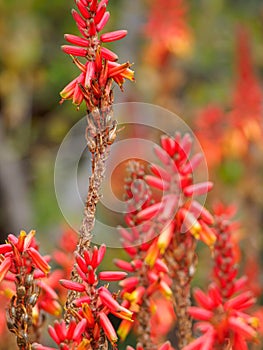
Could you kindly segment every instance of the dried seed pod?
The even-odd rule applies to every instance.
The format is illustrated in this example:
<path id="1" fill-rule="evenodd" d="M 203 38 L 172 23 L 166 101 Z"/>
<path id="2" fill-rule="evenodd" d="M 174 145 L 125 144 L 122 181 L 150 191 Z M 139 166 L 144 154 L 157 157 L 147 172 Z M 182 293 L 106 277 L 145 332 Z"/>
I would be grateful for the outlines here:
<path id="1" fill-rule="evenodd" d="M 36 293 L 35 293 L 30 296 L 29 297 L 27 301 L 27 303 L 31 305 L 33 307 L 34 307 L 36 303 L 38 298 L 38 294 Z"/>
<path id="2" fill-rule="evenodd" d="M 26 294 L 26 288 L 23 286 L 19 286 L 17 289 L 17 294 L 18 298 L 21 298 L 25 296 Z"/>
<path id="3" fill-rule="evenodd" d="M 110 129 L 109 134 L 107 144 L 110 145 L 115 141 L 117 135 L 116 131 L 117 127 L 117 123 L 114 119 L 113 124 L 113 126 L 111 130 Z"/>
<path id="4" fill-rule="evenodd" d="M 21 318 L 21 321 L 26 324 L 28 324 L 29 319 L 29 315 L 26 313 L 24 313 Z"/>
<path id="5" fill-rule="evenodd" d="M 26 287 L 28 287 L 32 286 L 34 279 L 34 278 L 33 274 L 30 274 L 26 275 L 24 284 L 25 284 Z"/>

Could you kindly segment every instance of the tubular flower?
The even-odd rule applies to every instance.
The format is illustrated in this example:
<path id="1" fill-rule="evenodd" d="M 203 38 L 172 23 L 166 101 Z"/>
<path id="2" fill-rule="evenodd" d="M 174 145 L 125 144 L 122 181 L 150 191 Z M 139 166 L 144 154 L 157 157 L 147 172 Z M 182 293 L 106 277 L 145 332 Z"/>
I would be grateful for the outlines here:
<path id="1" fill-rule="evenodd" d="M 56 322 L 53 327 L 49 327 L 49 334 L 60 347 L 64 349 L 97 349 L 108 340 L 114 347 L 117 340 L 117 335 L 107 315 L 112 314 L 119 318 L 131 321 L 133 313 L 125 307 L 118 303 L 116 295 L 111 293 L 106 286 L 97 287 L 101 282 L 116 281 L 123 280 L 127 274 L 119 271 L 104 271 L 97 273 L 97 269 L 104 257 L 106 250 L 106 245 L 101 245 L 99 249 L 96 245 L 92 248 L 83 250 L 83 257 L 75 252 L 75 259 L 77 266 L 76 270 L 81 279 L 81 282 L 72 281 L 67 279 L 60 280 L 61 285 L 68 290 L 77 292 L 78 296 L 72 303 L 75 308 L 70 307 L 68 311 L 72 317 L 66 326 L 63 320 L 60 324 Z M 35 343 L 35 349 L 42 349 L 40 345 Z M 44 347 L 43 349 L 49 349 Z"/>
<path id="2" fill-rule="evenodd" d="M 217 237 L 209 227 L 214 220 L 211 214 L 197 201 L 197 197 L 207 194 L 212 189 L 213 185 L 210 181 L 193 184 L 194 172 L 202 160 L 202 155 L 198 153 L 191 157 L 192 140 L 189 134 L 181 135 L 177 132 L 174 138 L 164 135 L 161 138 L 161 146 L 154 149 L 156 155 L 162 164 L 161 166 L 152 164 L 150 168 L 153 175 L 145 175 L 145 180 L 150 186 L 163 191 L 163 196 L 161 201 L 154 204 L 155 207 L 161 208 L 159 217 L 169 222 L 173 222 L 174 227 L 174 231 L 182 233 L 189 232 L 194 238 L 202 240 L 209 246 L 213 246 Z M 164 231 L 160 236 L 159 241 L 159 247 L 163 252 L 169 244 L 171 237 L 168 232 Z M 145 219 L 153 206 L 139 212 L 140 219 Z M 165 245 L 166 239 L 168 243 Z"/>
<path id="3" fill-rule="evenodd" d="M 69 279 L 70 277 L 71 271 L 75 261 L 74 254 L 77 245 L 78 239 L 78 233 L 71 229 L 65 229 L 62 233 L 61 237 L 58 242 L 58 248 L 55 249 L 52 255 L 52 257 L 60 267 L 59 270 L 56 270 L 56 276 L 60 275 L 57 279 Z M 58 283 L 56 285 L 59 295 L 61 302 L 65 301 L 67 294 L 67 290 Z M 53 273 L 52 275 L 54 275 L 54 271 Z"/>
<path id="4" fill-rule="evenodd" d="M 51 274 L 47 277 L 49 278 L 44 278 L 36 282 L 37 286 L 40 288 L 41 292 L 38 299 L 35 309 L 36 309 L 34 313 L 35 317 L 39 317 L 40 311 L 42 310 L 52 315 L 57 316 L 57 317 L 61 315 L 62 309 L 62 308 L 59 301 L 59 296 L 55 290 L 57 287 L 58 278 L 60 274 L 58 270 L 51 272 Z"/>
<path id="5" fill-rule="evenodd" d="M 8 277 L 12 274 L 17 275 L 22 267 L 28 274 L 34 271 L 34 276 L 42 272 L 44 276 L 50 271 L 50 267 L 47 262 L 48 258 L 41 256 L 36 245 L 34 237 L 35 235 L 35 231 L 31 230 L 27 236 L 26 231 L 21 231 L 19 237 L 17 237 L 12 234 L 8 235 L 7 243 L 0 245 L 0 253 L 2 256 L 2 262 L 0 266 L 0 282 L 7 276 Z"/>
<path id="6" fill-rule="evenodd" d="M 72 9 L 72 15 L 80 32 L 79 36 L 68 34 L 65 35 L 65 39 L 72 45 L 63 45 L 62 50 L 67 54 L 71 55 L 73 61 L 80 71 L 79 76 L 69 83 L 61 92 L 62 101 L 69 98 L 78 108 L 82 102 L 85 101 L 88 111 L 92 111 L 95 107 L 102 108 L 112 103 L 112 79 L 121 87 L 126 79 L 134 80 L 134 74 L 130 67 L 130 63 L 121 64 L 117 63 L 118 57 L 114 52 L 102 46 L 103 44 L 124 38 L 127 34 L 127 30 L 121 30 L 100 34 L 109 20 L 110 14 L 107 10 L 108 0 L 94 0 L 90 1 L 80 0 L 76 0 L 78 11 Z M 85 62 L 81 62 L 77 57 L 85 58 Z"/>
<path id="7" fill-rule="evenodd" d="M 156 286 L 168 299 L 173 295 L 176 301 L 175 305 L 179 308 L 183 305 L 182 309 L 176 309 L 177 319 L 182 347 L 189 342 L 191 335 L 191 323 L 186 307 L 190 305 L 190 282 L 194 272 L 197 259 L 195 253 L 196 239 L 202 239 L 208 246 L 214 247 L 216 236 L 210 226 L 214 221 L 213 217 L 195 198 L 206 193 L 212 189 L 212 182 L 193 183 L 193 173 L 203 158 L 198 154 L 191 156 L 192 140 L 189 134 L 181 136 L 178 132 L 174 138 L 164 135 L 161 139 L 161 147 L 156 147 L 154 150 L 162 165 L 151 164 L 152 175 L 144 175 L 139 167 L 133 166 L 130 177 L 127 181 L 128 213 L 125 217 L 129 229 L 119 229 L 124 241 L 123 246 L 133 260 L 142 262 L 143 273 L 141 275 L 150 285 L 146 292 L 146 296 L 156 291 Z M 128 278 L 120 283 L 124 289 L 124 299 L 126 292 L 131 293 L 141 284 L 137 276 Z M 139 321 L 149 310 L 148 299 L 139 308 L 136 316 Z M 151 187 L 162 191 L 162 198 L 157 197 L 153 200 L 151 192 Z M 118 332 L 126 336 L 128 329 L 128 323 L 123 321 Z M 166 274 L 163 270 L 160 274 L 166 278 L 159 278 L 160 271 L 155 272 L 160 260 L 166 267 Z M 145 326 L 141 326 L 141 333 L 145 336 Z M 139 180 L 143 178 L 149 187 Z M 171 281 L 167 276 L 168 270 Z M 138 244 L 139 248 L 132 246 Z M 164 255 L 164 261 L 160 259 Z M 140 322 L 144 325 L 148 322 Z"/>
<path id="8" fill-rule="evenodd" d="M 169 286 L 170 282 L 167 276 L 168 270 L 163 260 L 159 256 L 159 250 L 157 246 L 157 240 L 153 221 L 141 220 L 138 215 L 141 209 L 145 210 L 152 205 L 153 198 L 148 186 L 141 180 L 144 176 L 144 168 L 138 163 L 133 161 L 128 164 L 129 175 L 126 180 L 127 213 L 125 217 L 128 228 L 119 227 L 119 232 L 123 241 L 123 247 L 130 256 L 131 261 L 124 261 L 117 258 L 114 262 L 118 267 L 128 272 L 130 275 L 119 283 L 122 288 L 121 295 L 123 299 L 123 305 L 133 312 L 134 325 L 128 320 L 124 319 L 121 323 L 118 329 L 118 334 L 121 340 L 125 339 L 132 328 L 134 327 L 138 334 L 143 347 L 146 343 L 156 349 L 156 347 L 151 338 L 151 327 L 148 326 L 153 313 L 155 312 L 155 300 L 154 295 L 162 293 L 168 300 L 171 296 L 171 290 Z M 149 213 L 148 219 L 152 217 L 152 213 Z"/>
<path id="9" fill-rule="evenodd" d="M 191 155 L 192 145 L 192 139 L 188 133 L 183 136 L 177 132 L 174 137 L 163 135 L 161 139 L 161 147 L 155 147 L 154 152 L 162 165 L 152 164 L 150 168 L 154 175 L 146 175 L 144 178 L 149 186 L 163 192 L 161 199 L 156 199 L 155 203 L 150 205 L 136 214 L 141 223 L 145 223 L 160 235 L 152 243 L 145 258 L 145 262 L 152 266 L 157 259 L 162 255 L 168 268 L 171 283 L 168 290 L 165 285 L 162 292 L 173 295 L 175 312 L 177 319 L 177 327 L 178 345 L 180 349 L 190 342 L 192 325 L 187 309 L 191 305 L 190 294 L 190 283 L 194 273 L 197 260 L 195 251 L 197 240 L 201 240 L 213 249 L 217 236 L 210 226 L 214 223 L 214 219 L 210 212 L 199 203 L 197 198 L 211 190 L 213 185 L 211 182 L 193 183 L 194 172 L 202 160 L 201 154 Z"/>
<path id="10" fill-rule="evenodd" d="M 216 207 L 215 212 L 215 230 L 217 234 L 217 240 L 214 249 L 214 261 L 213 278 L 214 282 L 210 284 L 207 294 L 199 289 L 194 290 L 194 297 L 198 306 L 189 307 L 188 311 L 191 316 L 198 321 L 195 328 L 204 334 L 195 340 L 183 349 L 186 350 L 191 350 L 207 348 L 224 348 L 227 344 L 232 350 L 248 349 L 247 342 L 252 341 L 257 341 L 257 330 L 259 326 L 259 322 L 256 317 L 250 315 L 245 311 L 255 304 L 255 298 L 252 292 L 246 290 L 246 286 L 247 280 L 245 276 L 237 279 L 237 275 L 238 271 L 235 256 L 235 245 L 232 240 L 232 235 L 233 231 L 236 227 L 236 223 L 229 222 L 229 218 L 233 215 L 233 208 L 225 208 L 221 205 Z"/>

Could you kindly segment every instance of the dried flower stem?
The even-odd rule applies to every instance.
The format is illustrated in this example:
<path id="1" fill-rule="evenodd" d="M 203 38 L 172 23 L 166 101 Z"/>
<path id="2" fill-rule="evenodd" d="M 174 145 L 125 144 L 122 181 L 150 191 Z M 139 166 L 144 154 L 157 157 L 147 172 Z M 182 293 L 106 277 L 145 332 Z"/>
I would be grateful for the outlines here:
<path id="1" fill-rule="evenodd" d="M 16 294 L 11 299 L 10 304 L 7 310 L 7 324 L 10 331 L 16 335 L 18 348 L 21 350 L 26 350 L 31 349 L 31 344 L 35 341 L 39 340 L 38 328 L 33 324 L 32 317 L 32 310 L 37 300 L 39 293 L 39 288 L 37 287 L 33 278 L 33 274 L 27 274 L 24 270 L 22 266 L 19 273 L 16 277 Z"/>
<path id="2" fill-rule="evenodd" d="M 80 236 L 76 251 L 81 256 L 84 249 L 89 249 L 92 237 L 92 232 L 95 222 L 96 206 L 100 199 L 100 191 L 103 180 L 106 167 L 106 163 L 109 153 L 110 146 L 113 142 L 116 136 L 116 130 L 117 122 L 111 119 L 112 107 L 110 106 L 99 111 L 96 107 L 87 117 L 88 125 L 86 132 L 86 137 L 88 148 L 92 155 L 92 174 L 89 179 L 89 184 L 88 193 L 85 205 L 82 222 L 79 231 Z M 68 310 L 75 307 L 71 304 L 78 296 L 78 292 L 74 291 L 70 291 L 67 298 L 66 307 L 65 320 L 69 321 L 70 315 Z M 71 273 L 71 280 L 75 282 L 80 282 L 82 281 L 76 270 L 76 262 Z"/>
<path id="3" fill-rule="evenodd" d="M 38 309 L 33 318 L 33 309 L 38 300 L 41 288 L 37 280 L 38 276 L 45 277 L 49 271 L 50 267 L 45 258 L 41 256 L 35 243 L 34 239 L 35 231 L 31 230 L 27 236 L 26 231 L 21 231 L 19 237 L 12 234 L 8 235 L 7 243 L 1 245 L 0 270 L 0 281 L 6 279 L 15 283 L 15 292 L 11 299 L 6 313 L 8 330 L 16 335 L 17 343 L 19 349 L 24 350 L 31 349 L 31 344 L 38 339 L 39 333 L 39 329 L 44 321 Z"/>
<path id="4" fill-rule="evenodd" d="M 174 307 L 177 318 L 177 328 L 176 330 L 178 342 L 178 348 L 181 349 L 189 343 L 190 343 L 192 336 L 192 321 L 187 311 L 188 307 L 191 306 L 190 293 L 190 286 L 197 261 L 197 257 L 195 252 L 196 244 L 196 239 L 192 236 L 190 232 L 180 233 L 175 232 L 172 241 L 167 250 L 164 256 L 167 265 L 169 269 L 170 276 L 172 280 L 172 284 L 171 288 L 173 292 L 174 300 Z"/>
<path id="5" fill-rule="evenodd" d="M 138 338 L 138 342 L 143 346 L 144 350 L 157 350 L 157 345 L 153 343 L 151 335 L 151 328 L 150 323 L 151 319 L 150 302 L 149 297 L 145 294 L 144 294 L 140 308 L 137 318 L 138 323 L 137 330 Z M 150 285 L 149 278 L 148 279 L 149 266 L 144 263 L 142 267 L 141 267 L 139 284 L 146 288 Z"/>

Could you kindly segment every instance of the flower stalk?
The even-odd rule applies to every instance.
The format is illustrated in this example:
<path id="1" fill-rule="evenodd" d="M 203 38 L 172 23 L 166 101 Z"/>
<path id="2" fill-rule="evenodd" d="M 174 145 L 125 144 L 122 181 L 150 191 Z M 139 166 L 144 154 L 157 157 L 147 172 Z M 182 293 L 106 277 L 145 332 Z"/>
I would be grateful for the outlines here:
<path id="1" fill-rule="evenodd" d="M 191 341 L 192 335 L 192 322 L 187 310 L 191 304 L 190 295 L 190 286 L 192 278 L 194 274 L 197 262 L 196 247 L 197 240 L 201 240 L 212 248 L 216 239 L 216 235 L 209 227 L 214 221 L 212 216 L 196 199 L 197 196 L 203 195 L 212 189 L 213 185 L 211 182 L 193 183 L 193 173 L 202 160 L 201 154 L 190 155 L 193 141 L 189 134 L 181 135 L 180 133 L 176 133 L 174 138 L 167 135 L 161 136 L 161 147 L 156 147 L 154 150 L 161 163 L 161 166 L 153 164 L 151 166 L 152 175 L 145 176 L 145 179 L 149 185 L 163 192 L 163 196 L 161 200 L 150 207 L 141 211 L 139 215 L 142 218 L 149 218 L 149 216 L 156 216 L 155 212 L 157 209 L 161 214 L 158 215 L 162 220 L 163 225 L 158 238 L 153 261 L 160 255 L 163 257 L 168 269 L 171 280 L 171 288 L 173 296 L 174 308 L 177 317 L 176 330 L 178 342 L 178 348 L 181 349 Z M 149 256 L 153 257 L 154 253 Z"/>
<path id="2" fill-rule="evenodd" d="M 131 258 L 130 262 L 119 260 L 114 261 L 116 265 L 130 273 L 129 277 L 120 282 L 122 289 L 123 304 L 134 312 L 134 325 L 130 322 L 126 320 L 122 321 L 118 330 L 118 334 L 123 341 L 134 326 L 138 339 L 138 343 L 143 349 L 148 350 L 152 349 L 157 350 L 158 346 L 153 340 L 151 322 L 154 305 L 154 295 L 157 293 L 165 293 L 170 290 L 164 278 L 167 274 L 167 268 L 161 259 L 158 259 L 158 249 L 156 245 L 156 240 L 154 228 L 155 222 L 144 220 L 145 216 L 141 219 L 139 214 L 144 212 L 149 208 L 154 205 L 152 195 L 148 185 L 141 181 L 144 177 L 144 168 L 137 161 L 131 161 L 128 165 L 128 175 L 126 179 L 126 196 L 128 201 L 125 219 L 128 226 L 127 229 L 120 227 L 119 231 L 123 241 L 123 247 Z M 169 292 L 167 298 L 171 297 Z M 157 222 L 155 227 L 157 228 Z"/>
<path id="3" fill-rule="evenodd" d="M 131 66 L 129 62 L 122 64 L 117 63 L 118 57 L 114 52 L 102 46 L 103 43 L 115 41 L 124 38 L 127 34 L 127 30 L 121 30 L 100 34 L 100 32 L 106 25 L 109 19 L 110 15 L 107 9 L 108 1 L 104 0 L 99 1 L 95 0 L 89 1 L 80 0 L 76 1 L 78 11 L 72 9 L 72 15 L 80 32 L 80 36 L 66 34 L 65 38 L 69 43 L 75 45 L 66 45 L 62 46 L 62 50 L 71 56 L 74 63 L 80 71 L 80 75 L 67 85 L 61 92 L 62 102 L 67 99 L 71 100 L 78 110 L 80 106 L 84 102 L 87 112 L 87 121 L 86 136 L 87 146 L 91 154 L 92 170 L 92 174 L 89 179 L 88 193 L 83 214 L 83 218 L 79 231 L 80 238 L 77 247 L 76 252 L 81 255 L 83 254 L 83 249 L 89 249 L 92 237 L 92 232 L 95 220 L 96 206 L 100 198 L 100 190 L 104 177 L 106 161 L 109 155 L 110 146 L 114 141 L 116 137 L 117 122 L 113 118 L 113 95 L 112 86 L 114 81 L 122 88 L 125 79 L 134 80 L 134 74 L 130 67 Z M 73 307 L 72 301 L 78 296 L 77 291 L 70 291 L 67 298 L 66 307 L 65 320 L 69 321 L 69 315 L 68 310 Z M 72 281 L 81 282 L 81 278 L 76 270 L 77 266 L 75 262 L 71 277 Z M 78 57 L 83 58 L 85 62 L 81 61 Z"/>

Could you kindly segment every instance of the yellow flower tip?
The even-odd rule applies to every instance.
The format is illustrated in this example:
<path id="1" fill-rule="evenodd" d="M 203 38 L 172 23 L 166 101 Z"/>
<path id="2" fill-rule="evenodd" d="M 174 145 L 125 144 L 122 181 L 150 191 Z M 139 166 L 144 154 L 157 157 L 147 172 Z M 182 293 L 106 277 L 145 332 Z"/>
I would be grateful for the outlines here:
<path id="1" fill-rule="evenodd" d="M 214 245 L 217 239 L 217 238 L 215 234 L 211 228 L 207 225 L 203 223 L 202 226 L 202 228 L 200 232 L 200 238 L 213 252 Z"/>
<path id="2" fill-rule="evenodd" d="M 157 310 L 157 305 L 153 303 L 152 303 L 150 307 L 150 310 L 152 315 L 156 314 Z"/>
<path id="3" fill-rule="evenodd" d="M 32 313 L 32 320 L 33 324 L 36 324 L 34 325 L 38 324 L 39 318 L 39 310 L 37 306 L 35 306 L 34 308 L 33 306 Z"/>
<path id="4" fill-rule="evenodd" d="M 2 290 L 2 294 L 9 299 L 11 299 L 14 294 L 14 291 L 9 288 L 6 288 L 6 290 L 5 288 L 3 292 Z"/>
<path id="5" fill-rule="evenodd" d="M 117 333 L 121 341 L 124 341 L 126 338 L 128 334 L 132 327 L 132 323 L 130 322 L 131 321 L 123 320 L 120 325 L 117 331 Z"/>
<path id="6" fill-rule="evenodd" d="M 198 240 L 200 239 L 201 226 L 198 222 L 197 220 L 191 227 L 190 230 L 191 233 L 194 237 L 195 238 Z"/>
<path id="7" fill-rule="evenodd" d="M 249 321 L 250 324 L 253 328 L 258 329 L 260 325 L 260 322 L 258 318 L 256 317 L 251 317 L 250 316 Z"/>
<path id="8" fill-rule="evenodd" d="M 22 238 L 26 237 L 27 235 L 25 231 L 23 230 L 21 230 L 20 233 L 19 237 Z"/>
<path id="9" fill-rule="evenodd" d="M 36 232 L 36 230 L 30 230 L 29 234 L 27 235 L 30 235 L 35 236 Z"/>
<path id="10" fill-rule="evenodd" d="M 153 251 L 150 255 L 149 253 L 145 259 L 145 262 L 148 266 L 152 268 L 156 260 L 156 258 L 154 253 Z"/>
<path id="11" fill-rule="evenodd" d="M 126 72 L 125 70 L 124 78 L 126 78 L 130 80 L 131 81 L 135 81 L 135 72 L 133 70 L 129 69 L 128 68 Z"/>
<path id="12" fill-rule="evenodd" d="M 123 298 L 131 302 L 134 300 L 134 296 L 133 298 L 132 293 L 125 292 L 123 295 Z"/>
<path id="13" fill-rule="evenodd" d="M 86 339 L 83 339 L 79 345 L 78 344 L 77 350 L 84 350 L 91 349 L 90 341 L 89 340 L 85 338 Z"/>
<path id="14" fill-rule="evenodd" d="M 152 268 L 156 261 L 159 255 L 160 251 L 158 245 L 158 241 L 155 240 L 150 247 L 147 254 L 145 258 L 145 262 L 148 266 Z"/>
<path id="15" fill-rule="evenodd" d="M 167 284 L 166 282 L 162 280 L 159 285 L 160 290 L 164 295 L 167 299 L 170 299 L 171 298 L 173 294 L 171 289 Z"/>
<path id="16" fill-rule="evenodd" d="M 54 316 L 60 316 L 62 313 L 62 307 L 59 308 L 58 307 L 56 311 L 54 311 Z"/>
<path id="17" fill-rule="evenodd" d="M 157 245 L 161 254 L 164 254 L 166 249 L 167 249 L 168 245 L 169 245 L 173 235 L 173 225 L 170 225 L 163 230 L 158 238 Z"/>
<path id="18" fill-rule="evenodd" d="M 36 233 L 36 231 L 35 230 L 31 230 L 27 235 L 25 238 L 24 245 L 25 248 L 28 248 L 30 245 Z"/>

